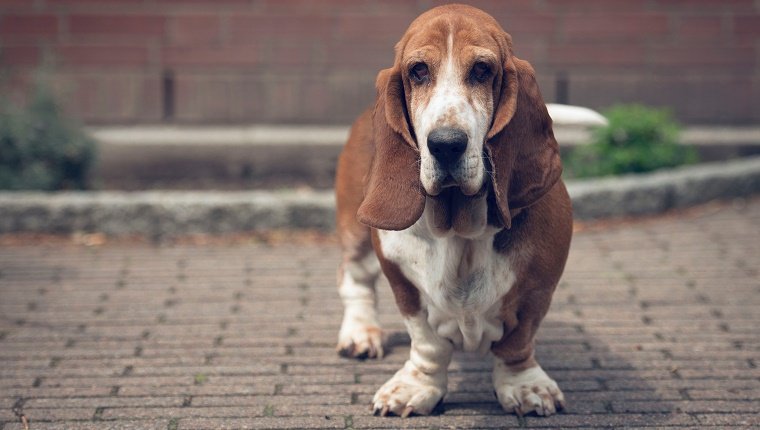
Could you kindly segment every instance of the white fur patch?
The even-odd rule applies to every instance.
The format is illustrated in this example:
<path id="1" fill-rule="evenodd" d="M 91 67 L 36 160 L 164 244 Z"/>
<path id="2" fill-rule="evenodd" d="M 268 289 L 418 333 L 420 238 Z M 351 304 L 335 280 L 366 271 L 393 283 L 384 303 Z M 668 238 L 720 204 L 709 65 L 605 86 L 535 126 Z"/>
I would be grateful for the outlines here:
<path id="1" fill-rule="evenodd" d="M 415 225 L 404 231 L 379 231 L 383 254 L 387 259 L 396 263 L 404 275 L 420 290 L 424 306 L 428 313 L 428 322 L 438 335 L 451 341 L 455 347 L 468 351 L 488 352 L 492 343 L 500 339 L 503 333 L 503 323 L 498 317 L 500 300 L 510 289 L 516 280 L 507 256 L 494 252 L 492 244 L 496 228 L 488 228 L 479 238 L 465 238 L 457 236 L 437 237 L 431 232 L 426 217 L 422 217 Z"/>
<path id="2" fill-rule="evenodd" d="M 490 115 L 486 106 L 482 105 L 476 98 L 468 98 L 468 89 L 465 83 L 469 70 L 462 70 L 454 60 L 453 36 L 450 32 L 447 42 L 447 51 L 434 80 L 435 86 L 432 90 L 432 95 L 426 105 L 412 106 L 412 120 L 419 142 L 421 157 L 420 177 L 424 188 L 430 195 L 438 195 L 447 173 L 442 171 L 428 148 L 427 137 L 436 127 L 451 127 L 464 131 L 468 137 L 467 149 L 451 172 L 453 178 L 467 195 L 474 194 L 480 190 L 486 177 L 482 154 L 484 140 L 490 124 Z"/>
<path id="3" fill-rule="evenodd" d="M 436 237 L 429 227 L 427 217 L 422 217 L 415 225 L 404 231 L 378 231 L 384 257 L 397 264 L 404 275 L 420 290 L 422 308 L 415 316 L 405 318 L 407 330 L 412 340 L 410 358 L 396 374 L 378 390 L 373 399 L 374 410 L 382 415 L 390 413 L 407 417 L 410 413 L 429 414 L 447 392 L 447 368 L 454 348 L 485 353 L 489 351 L 492 343 L 503 336 L 503 323 L 498 317 L 501 299 L 509 290 L 515 281 L 508 258 L 493 251 L 492 242 L 497 229 L 490 227 L 478 238 L 465 238 L 460 236 Z"/>

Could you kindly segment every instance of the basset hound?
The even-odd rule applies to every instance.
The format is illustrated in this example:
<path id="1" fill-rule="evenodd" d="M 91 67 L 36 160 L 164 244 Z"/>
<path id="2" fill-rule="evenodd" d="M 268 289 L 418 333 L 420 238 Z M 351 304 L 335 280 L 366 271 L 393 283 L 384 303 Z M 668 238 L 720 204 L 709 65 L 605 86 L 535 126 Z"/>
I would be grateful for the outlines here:
<path id="1" fill-rule="evenodd" d="M 454 349 L 492 353 L 494 360 L 492 379 L 497 398 L 507 412 L 551 415 L 564 406 L 564 395 L 534 358 L 534 336 L 546 312 L 565 265 L 572 233 L 572 206 L 561 177 L 562 167 L 551 121 L 530 64 L 514 56 L 511 38 L 490 15 L 476 8 L 462 5 L 447 5 L 432 9 L 415 19 L 395 48 L 395 65 L 378 73 L 375 108 L 363 113 L 353 125 L 348 141 L 340 157 L 336 176 L 337 224 L 343 255 L 339 271 L 339 293 L 345 308 L 337 349 L 343 356 L 377 359 L 383 355 L 383 336 L 377 319 L 375 284 L 381 270 L 388 280 L 412 342 L 410 356 L 403 367 L 378 390 L 373 399 L 374 412 L 383 415 L 430 414 L 447 392 L 447 369 Z"/>

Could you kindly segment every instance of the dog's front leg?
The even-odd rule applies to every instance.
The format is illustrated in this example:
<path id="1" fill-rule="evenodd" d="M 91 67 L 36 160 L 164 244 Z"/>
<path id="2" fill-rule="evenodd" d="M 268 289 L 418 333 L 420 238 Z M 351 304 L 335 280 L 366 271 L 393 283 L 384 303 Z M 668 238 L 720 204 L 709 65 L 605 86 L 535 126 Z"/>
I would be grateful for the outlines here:
<path id="1" fill-rule="evenodd" d="M 405 418 L 413 413 L 423 415 L 429 415 L 447 392 L 447 369 L 451 358 L 453 347 L 449 341 L 437 335 L 427 321 L 427 311 L 423 308 L 415 315 L 405 317 L 405 324 L 411 339 L 411 346 L 410 357 L 399 371 L 376 392 L 373 402 L 375 413 L 385 417 L 390 412 Z"/>
<path id="2" fill-rule="evenodd" d="M 548 300 L 542 301 L 536 299 L 533 303 L 535 309 L 524 311 L 522 320 L 518 319 L 519 312 L 512 310 L 505 312 L 505 334 L 501 340 L 493 344 L 492 351 L 495 357 L 492 379 L 495 392 L 500 403 L 506 411 L 521 415 L 533 412 L 541 416 L 548 416 L 565 407 L 564 395 L 556 383 L 541 367 L 534 357 L 534 337 L 540 321 L 548 308 Z"/>

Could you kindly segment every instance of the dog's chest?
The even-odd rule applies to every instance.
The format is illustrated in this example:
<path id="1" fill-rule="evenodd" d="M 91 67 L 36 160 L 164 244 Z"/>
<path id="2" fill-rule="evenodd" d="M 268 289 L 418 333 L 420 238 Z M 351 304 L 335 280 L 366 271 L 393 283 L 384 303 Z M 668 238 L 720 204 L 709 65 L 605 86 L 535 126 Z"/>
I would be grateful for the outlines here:
<path id="1" fill-rule="evenodd" d="M 380 231 L 381 245 L 384 257 L 398 265 L 404 275 L 420 290 L 428 315 L 428 322 L 439 335 L 449 339 L 459 348 L 469 351 L 487 352 L 492 342 L 499 340 L 503 333 L 502 321 L 497 317 L 502 297 L 508 292 L 514 282 L 514 275 L 511 270 L 509 260 L 506 256 L 495 253 L 492 246 L 493 236 L 488 234 L 478 239 L 465 239 L 460 237 L 434 238 L 423 223 L 418 223 L 404 231 Z"/>

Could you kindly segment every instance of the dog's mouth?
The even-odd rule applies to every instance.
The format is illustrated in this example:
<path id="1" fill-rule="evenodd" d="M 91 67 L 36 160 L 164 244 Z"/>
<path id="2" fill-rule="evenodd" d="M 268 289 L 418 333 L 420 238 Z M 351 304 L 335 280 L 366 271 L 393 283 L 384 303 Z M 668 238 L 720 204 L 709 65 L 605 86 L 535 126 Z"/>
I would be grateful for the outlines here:
<path id="1" fill-rule="evenodd" d="M 434 196 L 428 196 L 426 213 L 433 230 L 443 235 L 452 230 L 461 235 L 468 236 L 479 231 L 486 223 L 485 198 L 488 188 L 484 185 L 479 191 L 472 195 L 465 195 L 460 187 L 456 183 L 443 188 L 440 193 Z"/>
<path id="2" fill-rule="evenodd" d="M 440 189 L 444 190 L 448 188 L 458 187 L 459 185 L 456 181 L 452 176 L 451 174 L 448 174 L 441 183 Z"/>
<path id="3" fill-rule="evenodd" d="M 469 187 L 463 186 L 464 184 L 454 178 L 451 174 L 447 174 L 444 179 L 438 182 L 437 186 L 435 186 L 435 193 L 425 190 L 427 196 L 434 198 L 440 197 L 444 199 L 450 198 L 445 193 L 450 193 L 454 190 L 456 190 L 465 197 L 469 197 L 476 198 L 482 196 L 486 189 L 485 183 L 479 188 Z"/>

